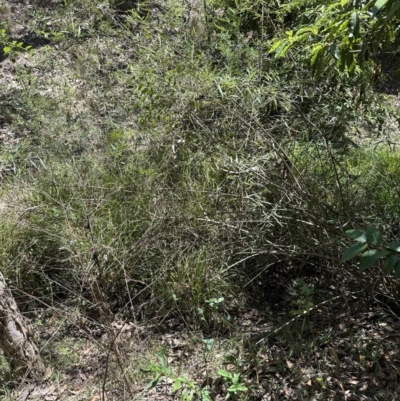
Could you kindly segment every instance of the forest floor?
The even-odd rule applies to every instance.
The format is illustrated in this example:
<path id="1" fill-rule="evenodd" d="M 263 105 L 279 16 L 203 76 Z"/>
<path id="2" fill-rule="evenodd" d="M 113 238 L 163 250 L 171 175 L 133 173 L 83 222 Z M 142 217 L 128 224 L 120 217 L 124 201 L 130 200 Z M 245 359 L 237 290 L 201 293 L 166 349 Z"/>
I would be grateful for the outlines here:
<path id="1" fill-rule="evenodd" d="M 357 283 L 347 280 L 325 289 L 330 298 L 314 306 L 307 315 L 291 318 L 290 311 L 282 307 L 295 303 L 295 296 L 284 280 L 271 278 L 271 285 L 267 292 L 264 310 L 241 310 L 232 316 L 232 329 L 220 333 L 213 329 L 210 339 L 205 331 L 191 330 L 173 321 L 153 324 L 142 324 L 116 318 L 109 326 L 100 324 L 78 315 L 63 318 L 60 311 L 38 311 L 33 323 L 37 331 L 42 354 L 48 366 L 42 383 L 23 382 L 2 399 L 19 400 L 178 400 L 182 393 L 173 391 L 177 382 L 188 380 L 182 387 L 193 388 L 199 398 L 207 388 L 207 394 L 214 400 L 223 400 L 228 393 L 229 383 L 218 373 L 220 368 L 232 375 L 239 372 L 249 400 L 395 400 L 400 389 L 399 319 L 392 309 L 396 307 L 396 300 L 380 299 L 376 290 L 373 297 L 358 290 Z M 317 283 L 324 278 L 307 277 L 307 281 Z"/>

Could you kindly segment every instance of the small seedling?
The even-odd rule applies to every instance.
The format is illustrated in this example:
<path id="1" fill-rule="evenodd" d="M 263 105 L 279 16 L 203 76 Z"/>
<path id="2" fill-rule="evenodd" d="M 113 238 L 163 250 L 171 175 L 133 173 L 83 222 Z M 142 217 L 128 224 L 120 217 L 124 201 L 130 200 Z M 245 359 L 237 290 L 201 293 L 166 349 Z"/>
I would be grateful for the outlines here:
<path id="1" fill-rule="evenodd" d="M 208 300 L 205 301 L 209 306 L 212 309 L 218 309 L 219 305 L 223 303 L 224 302 L 224 298 L 222 297 L 218 298 L 212 298 Z"/>
<path id="2" fill-rule="evenodd" d="M 211 398 L 209 394 L 209 388 L 208 386 L 201 388 L 196 381 L 190 379 L 184 376 L 177 376 L 167 365 L 166 359 L 164 355 L 157 355 L 158 360 L 158 364 L 151 364 L 143 371 L 155 373 L 155 376 L 146 387 L 146 391 L 157 386 L 159 382 L 166 378 L 170 379 L 172 382 L 172 388 L 174 393 L 180 392 L 179 397 L 180 401 L 191 401 L 195 398 L 205 401 L 211 401 Z"/>
<path id="3" fill-rule="evenodd" d="M 219 368 L 218 373 L 228 384 L 226 399 L 228 399 L 233 396 L 237 396 L 241 393 L 249 391 L 248 390 L 248 389 L 240 380 L 240 373 L 232 373 L 228 371 Z"/>

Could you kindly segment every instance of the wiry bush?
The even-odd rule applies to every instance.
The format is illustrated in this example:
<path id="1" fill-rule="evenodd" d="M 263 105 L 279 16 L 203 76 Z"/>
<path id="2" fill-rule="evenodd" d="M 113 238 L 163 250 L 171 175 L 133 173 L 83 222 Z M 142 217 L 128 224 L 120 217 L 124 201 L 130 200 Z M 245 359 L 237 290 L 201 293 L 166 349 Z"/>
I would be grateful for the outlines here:
<path id="1" fill-rule="evenodd" d="M 366 219 L 372 209 L 384 213 L 383 224 L 397 216 L 393 188 L 399 178 L 394 169 L 389 182 L 379 181 L 378 168 L 371 174 L 369 161 L 346 140 L 346 133 L 357 121 L 362 109 L 350 91 L 355 81 L 364 79 L 331 74 L 317 82 L 307 69 L 301 54 L 293 54 L 293 59 L 276 62 L 267 55 L 262 35 L 247 36 L 240 29 L 232 36 L 224 24 L 217 30 L 211 27 L 220 17 L 210 14 L 208 42 L 190 41 L 184 33 L 184 26 L 173 7 L 167 8 L 164 18 L 172 24 L 160 27 L 150 18 L 146 20 L 133 12 L 123 21 L 113 18 L 110 10 L 103 13 L 89 1 L 77 7 L 86 35 L 73 29 L 73 72 L 63 66 L 68 77 L 79 75 L 78 90 L 68 80 L 52 99 L 39 92 L 40 80 L 31 80 L 33 86 L 21 92 L 19 115 L 31 114 L 30 128 L 36 137 L 25 139 L 25 149 L 32 148 L 41 162 L 34 173 L 20 164 L 20 174 L 11 184 L 21 180 L 28 189 L 19 197 L 19 212 L 3 227 L 2 261 L 7 267 L 7 276 L 26 292 L 39 296 L 47 303 L 67 299 L 86 305 L 88 313 L 131 312 L 139 318 L 175 315 L 188 324 L 204 324 L 204 320 L 227 323 L 225 310 L 207 310 L 207 300 L 224 297 L 227 308 L 234 308 L 268 281 L 269 266 L 277 266 L 283 270 L 300 269 L 307 265 L 332 267 L 340 256 L 343 227 Z M 391 159 L 390 153 L 374 154 L 376 166 Z M 71 36 L 59 37 L 61 43 L 71 44 Z M 59 29 L 66 29 L 67 20 L 59 18 Z M 46 49 L 36 55 L 43 64 Z M 375 206 L 371 207 L 367 194 L 372 192 Z M 21 81 L 32 73 L 21 72 Z M 109 38 L 112 24 L 116 30 Z M 65 9 L 53 10 L 63 15 Z M 124 35 L 124 45 L 118 41 Z"/>

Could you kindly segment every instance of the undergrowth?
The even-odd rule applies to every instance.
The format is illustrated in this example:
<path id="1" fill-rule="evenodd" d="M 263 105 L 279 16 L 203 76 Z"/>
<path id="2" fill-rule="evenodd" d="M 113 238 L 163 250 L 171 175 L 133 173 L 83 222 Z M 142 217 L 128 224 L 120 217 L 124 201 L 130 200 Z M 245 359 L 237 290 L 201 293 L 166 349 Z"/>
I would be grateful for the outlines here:
<path id="1" fill-rule="evenodd" d="M 333 70 L 317 81 L 300 54 L 293 52 L 288 60 L 274 60 L 268 55 L 263 31 L 272 32 L 272 25 L 253 27 L 254 11 L 238 14 L 224 2 L 207 2 L 208 18 L 203 39 L 194 39 L 185 31 L 182 4 L 172 1 L 160 7 L 119 15 L 108 5 L 89 0 L 35 7 L 28 29 L 47 42 L 32 53 L 23 53 L 15 64 L 14 85 L 0 94 L 8 129 L 20 133 L 17 144 L 2 147 L 1 164 L 14 169 L 2 179 L 2 222 L 0 234 L 0 263 L 4 275 L 22 301 L 32 299 L 25 307 L 26 311 L 63 305 L 76 309 L 93 320 L 104 321 L 104 315 L 112 320 L 114 314 L 140 322 L 163 322 L 176 318 L 185 329 L 225 333 L 234 332 L 234 315 L 249 304 L 265 310 L 271 269 L 283 274 L 302 274 L 302 269 L 337 271 L 346 228 L 374 224 L 385 229 L 390 237 L 398 234 L 399 186 L 399 153 L 382 145 L 373 148 L 355 145 L 346 135 L 364 119 L 378 121 L 382 111 L 392 112 L 385 100 L 371 91 L 362 99 L 351 90 L 368 81 L 368 77 L 350 77 Z M 221 370 L 223 379 L 240 394 L 245 392 L 236 374 Z M 193 382 L 176 376 L 175 387 L 197 388 Z M 168 374 L 154 364 L 150 368 L 159 378 Z M 232 32 L 228 21 L 236 22 Z"/>

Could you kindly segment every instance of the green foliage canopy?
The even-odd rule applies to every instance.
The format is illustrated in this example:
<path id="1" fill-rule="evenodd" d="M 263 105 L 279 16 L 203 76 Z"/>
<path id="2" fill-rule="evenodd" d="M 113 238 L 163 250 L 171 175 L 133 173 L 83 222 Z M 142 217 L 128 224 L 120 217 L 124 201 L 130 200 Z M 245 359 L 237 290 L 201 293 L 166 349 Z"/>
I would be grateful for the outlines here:
<path id="1" fill-rule="evenodd" d="M 305 0 L 296 0 L 292 2 L 285 2 L 281 7 L 281 12 L 297 16 L 294 26 L 285 32 L 284 36 L 273 40 L 269 51 L 277 57 L 283 57 L 294 46 L 304 46 L 310 53 L 310 60 L 313 73 L 318 75 L 335 62 L 342 73 L 347 71 L 351 74 L 363 68 L 363 63 L 369 60 L 370 56 L 379 50 L 392 49 L 398 36 L 400 11 L 400 0 L 346 0 L 309 2 Z"/>

